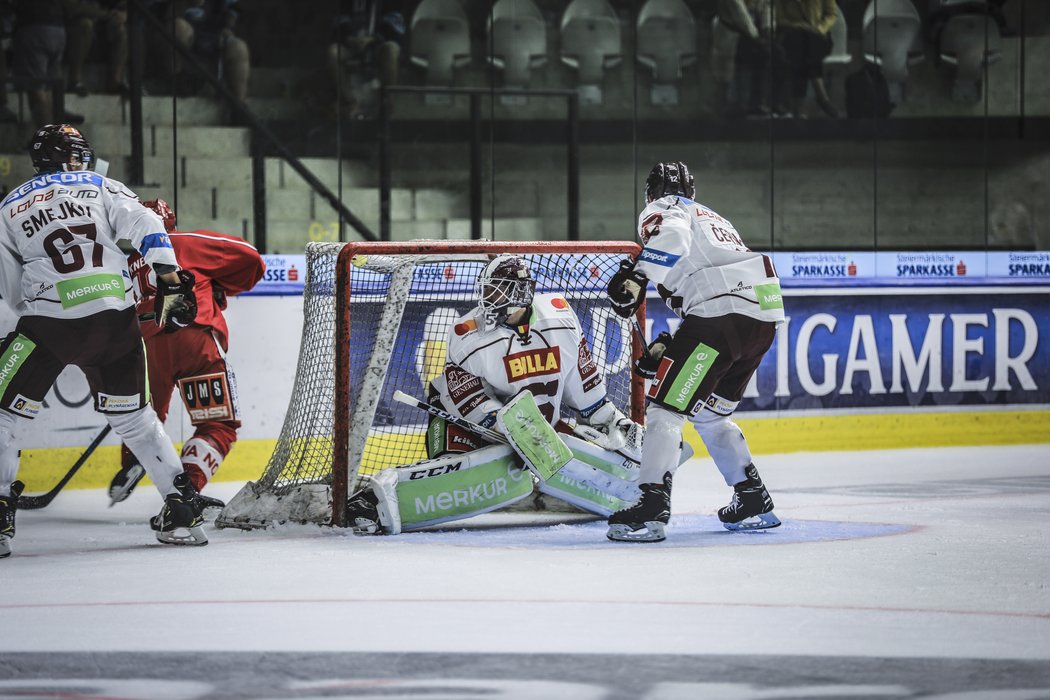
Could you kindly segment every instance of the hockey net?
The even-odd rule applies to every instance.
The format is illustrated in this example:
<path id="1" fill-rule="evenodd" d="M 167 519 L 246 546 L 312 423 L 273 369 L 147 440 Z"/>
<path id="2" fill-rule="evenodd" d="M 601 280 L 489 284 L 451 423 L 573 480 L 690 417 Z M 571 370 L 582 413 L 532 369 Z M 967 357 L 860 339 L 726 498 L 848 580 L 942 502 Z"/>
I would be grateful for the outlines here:
<path id="1" fill-rule="evenodd" d="M 562 293 L 577 314 L 596 361 L 606 380 L 610 400 L 640 423 L 642 417 L 643 387 L 630 368 L 641 349 L 630 324 L 612 312 L 605 294 L 609 279 L 625 256 L 638 254 L 638 245 L 624 242 L 557 242 L 423 241 L 410 243 L 310 243 L 307 248 L 302 339 L 293 390 L 278 443 L 261 477 L 240 490 L 216 520 L 218 527 L 258 528 L 281 522 L 310 522 L 343 526 L 345 499 L 383 468 L 411 464 L 425 458 L 426 413 L 393 400 L 395 390 L 425 399 L 429 381 L 444 369 L 447 335 L 454 319 L 475 307 L 474 282 L 486 263 L 498 253 L 523 255 L 537 283 L 537 293 Z M 563 406 L 563 416 L 575 416 L 575 412 Z"/>

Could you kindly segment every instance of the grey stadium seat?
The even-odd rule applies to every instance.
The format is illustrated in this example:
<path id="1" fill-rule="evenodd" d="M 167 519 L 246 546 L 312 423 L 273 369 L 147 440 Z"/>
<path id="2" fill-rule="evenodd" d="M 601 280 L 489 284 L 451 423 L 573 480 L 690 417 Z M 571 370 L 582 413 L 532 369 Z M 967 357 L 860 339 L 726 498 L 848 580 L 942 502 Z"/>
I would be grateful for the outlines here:
<path id="1" fill-rule="evenodd" d="M 921 19 L 911 0 L 871 0 L 865 11 L 863 22 L 863 48 L 865 59 L 879 65 L 889 85 L 891 100 L 897 103 L 903 102 L 903 84 L 908 80 L 908 66 L 923 59 Z"/>
<path id="2" fill-rule="evenodd" d="M 653 84 L 651 92 L 652 104 L 678 104 L 678 83 L 682 76 L 682 69 L 695 63 L 697 59 L 697 27 L 692 13 L 682 0 L 648 0 L 641 9 L 637 21 L 637 34 L 638 38 L 637 61 L 653 72 Z"/>
<path id="3" fill-rule="evenodd" d="M 837 66 L 845 66 L 851 63 L 852 58 L 848 46 L 848 28 L 841 8 L 836 4 L 837 18 L 830 31 L 830 36 L 832 43 L 831 53 L 823 60 L 825 70 Z"/>
<path id="4" fill-rule="evenodd" d="M 561 22 L 561 61 L 577 70 L 581 101 L 588 103 L 599 103 L 603 100 L 601 85 L 605 70 L 621 63 L 623 55 L 620 21 L 615 12 L 606 0 L 573 0 L 564 11 Z"/>
<path id="5" fill-rule="evenodd" d="M 426 86 L 451 86 L 454 69 L 470 62 L 469 26 L 466 15 L 458 0 L 422 0 L 413 15 L 410 28 L 411 62 L 426 69 Z"/>
<path id="6" fill-rule="evenodd" d="M 948 19 L 941 34 L 939 43 L 940 57 L 946 63 L 957 67 L 952 90 L 952 99 L 959 102 L 978 102 L 981 98 L 984 67 L 999 59 L 1002 54 L 1002 39 L 998 23 L 989 14 L 958 14 Z M 942 6 L 954 4 L 951 0 L 942 0 Z"/>
<path id="7" fill-rule="evenodd" d="M 529 86 L 530 70 L 542 66 L 547 60 L 547 27 L 542 13 L 532 0 L 498 0 L 492 8 L 490 30 L 492 54 L 489 58 L 496 67 L 503 69 L 504 86 L 523 88 Z"/>

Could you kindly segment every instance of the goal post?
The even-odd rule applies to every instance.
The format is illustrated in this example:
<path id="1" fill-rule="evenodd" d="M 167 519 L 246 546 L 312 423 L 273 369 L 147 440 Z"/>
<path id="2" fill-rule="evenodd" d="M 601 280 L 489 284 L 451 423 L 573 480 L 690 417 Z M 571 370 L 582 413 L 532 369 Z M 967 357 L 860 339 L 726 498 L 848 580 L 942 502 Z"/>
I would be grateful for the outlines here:
<path id="1" fill-rule="evenodd" d="M 258 481 L 248 483 L 230 502 L 215 522 L 219 527 L 258 528 L 278 522 L 311 522 L 345 527 L 345 499 L 383 468 L 410 464 L 425 458 L 426 414 L 393 400 L 395 390 L 425 398 L 429 381 L 444 368 L 447 337 L 455 318 L 475 307 L 474 280 L 491 258 L 504 252 L 523 256 L 537 282 L 537 293 L 562 293 L 577 314 L 597 365 L 605 376 L 610 400 L 639 423 L 644 416 L 644 384 L 630 369 L 644 349 L 630 323 L 614 313 L 606 297 L 607 282 L 625 256 L 636 257 L 641 248 L 632 242 L 417 241 L 413 242 L 308 243 L 304 291 L 302 340 L 292 393 L 276 448 Z"/>

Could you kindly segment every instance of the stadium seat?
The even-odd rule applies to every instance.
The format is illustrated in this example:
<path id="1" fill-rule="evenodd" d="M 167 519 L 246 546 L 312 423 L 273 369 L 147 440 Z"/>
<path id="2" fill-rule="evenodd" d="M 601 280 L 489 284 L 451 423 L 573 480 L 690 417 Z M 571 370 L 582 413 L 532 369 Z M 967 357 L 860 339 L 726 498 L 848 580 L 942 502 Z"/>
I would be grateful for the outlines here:
<path id="1" fill-rule="evenodd" d="M 648 0 L 641 9 L 637 21 L 637 34 L 638 40 L 637 61 L 652 70 L 653 82 L 650 101 L 654 104 L 678 105 L 678 83 L 682 76 L 682 69 L 695 63 L 697 59 L 697 31 L 695 19 L 683 0 Z"/>
<path id="2" fill-rule="evenodd" d="M 489 26 L 492 54 L 488 58 L 497 68 L 502 69 L 505 87 L 525 88 L 529 85 L 530 71 L 543 65 L 547 60 L 547 44 L 546 25 L 542 13 L 532 0 L 498 0 L 493 7 Z"/>
<path id="3" fill-rule="evenodd" d="M 848 28 L 841 7 L 836 5 L 837 19 L 830 31 L 830 36 L 832 43 L 831 53 L 822 61 L 826 70 L 838 66 L 847 66 L 853 61 L 848 46 Z"/>
<path id="4" fill-rule="evenodd" d="M 863 48 L 865 59 L 879 66 L 889 86 L 891 100 L 899 105 L 903 100 L 903 86 L 908 77 L 908 66 L 924 59 L 920 16 L 911 0 L 871 0 L 865 11 L 863 22 Z"/>
<path id="5" fill-rule="evenodd" d="M 453 70 L 470 62 L 470 46 L 468 19 L 458 0 L 422 0 L 413 15 L 410 28 L 411 62 L 426 69 L 426 86 L 451 86 L 453 77 Z"/>
<path id="6" fill-rule="evenodd" d="M 1002 39 L 999 26 L 992 16 L 982 11 L 952 16 L 947 20 L 939 37 L 938 49 L 941 60 L 957 68 L 952 88 L 952 99 L 959 102 L 973 103 L 981 99 L 984 68 L 1002 56 Z M 951 0 L 942 0 L 941 5 L 962 4 Z"/>
<path id="7" fill-rule="evenodd" d="M 619 19 L 607 0 L 572 0 L 563 13 L 561 23 L 561 61 L 576 70 L 581 102 L 597 105 L 602 102 L 602 82 L 605 70 L 614 67 L 622 62 L 622 39 Z"/>

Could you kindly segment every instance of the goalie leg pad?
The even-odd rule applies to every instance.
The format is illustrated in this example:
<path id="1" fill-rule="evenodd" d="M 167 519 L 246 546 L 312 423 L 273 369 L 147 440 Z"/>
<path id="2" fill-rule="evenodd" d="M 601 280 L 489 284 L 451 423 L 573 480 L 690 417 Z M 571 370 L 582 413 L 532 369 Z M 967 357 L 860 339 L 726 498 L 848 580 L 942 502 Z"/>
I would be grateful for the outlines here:
<path id="1" fill-rule="evenodd" d="M 611 451 L 572 436 L 565 436 L 564 440 L 573 452 L 573 459 L 549 480 L 540 482 L 538 488 L 541 492 L 558 498 L 586 511 L 605 517 L 630 505 L 641 496 L 636 484 L 639 471 L 639 462 L 620 451 Z"/>
<path id="2" fill-rule="evenodd" d="M 380 521 L 385 533 L 394 534 L 479 515 L 512 504 L 529 496 L 533 489 L 533 481 L 528 471 L 522 469 L 514 451 L 508 446 L 494 445 L 462 455 L 452 455 L 407 466 L 383 470 L 373 481 Z"/>

